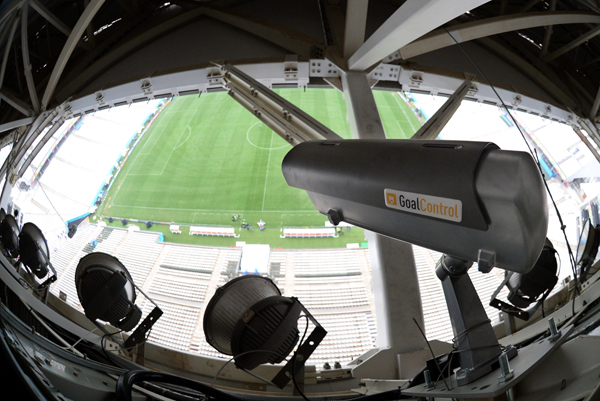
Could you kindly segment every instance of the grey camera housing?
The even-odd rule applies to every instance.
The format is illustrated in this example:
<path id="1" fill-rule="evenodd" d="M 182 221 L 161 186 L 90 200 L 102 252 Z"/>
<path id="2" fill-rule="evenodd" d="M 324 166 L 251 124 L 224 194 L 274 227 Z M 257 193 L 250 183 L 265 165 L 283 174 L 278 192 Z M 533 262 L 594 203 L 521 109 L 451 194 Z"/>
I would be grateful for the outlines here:
<path id="1" fill-rule="evenodd" d="M 487 272 L 494 266 L 524 274 L 533 267 L 543 247 L 547 232 L 548 214 L 545 188 L 541 174 L 532 157 L 528 153 L 500 150 L 494 143 L 457 141 L 383 140 L 341 140 L 337 141 L 310 141 L 297 145 L 285 157 L 282 166 L 284 176 L 289 186 L 306 190 L 315 207 L 335 224 L 343 221 L 377 233 L 464 259 L 478 262 L 480 270 Z"/>

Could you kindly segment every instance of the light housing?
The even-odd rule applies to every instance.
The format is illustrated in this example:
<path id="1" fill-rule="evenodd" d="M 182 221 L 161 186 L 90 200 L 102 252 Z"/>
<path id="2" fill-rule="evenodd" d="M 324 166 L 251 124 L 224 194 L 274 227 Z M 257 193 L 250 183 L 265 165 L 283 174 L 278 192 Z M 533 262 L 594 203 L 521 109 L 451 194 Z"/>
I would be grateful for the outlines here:
<path id="1" fill-rule="evenodd" d="M 101 320 L 107 322 L 124 331 L 131 331 L 141 318 L 142 312 L 135 304 L 136 295 L 133 281 L 130 274 L 123 264 L 116 258 L 105 253 L 95 252 L 87 255 L 80 259 L 75 274 L 75 283 L 79 299 L 87 317 L 92 321 Z"/>
<path id="2" fill-rule="evenodd" d="M 129 272 L 117 258 L 103 252 L 93 252 L 80 259 L 75 274 L 75 283 L 79 299 L 87 317 L 101 330 L 126 349 L 133 348 L 142 342 L 148 332 L 163 313 L 156 303 L 145 294 L 140 288 L 136 286 Z M 136 295 L 135 288 L 156 306 L 139 325 L 135 328 L 142 316 L 142 311 L 135 303 Z M 107 322 L 123 331 L 127 332 L 136 329 L 123 344 L 96 321 L 101 320 Z"/>
<path id="3" fill-rule="evenodd" d="M 3 246 L 9 257 L 16 258 L 19 254 L 19 235 L 20 231 L 17 223 L 15 219 L 12 215 L 7 214 L 0 224 L 0 228 L 1 242 Z"/>
<path id="4" fill-rule="evenodd" d="M 297 373 L 306 360 L 324 337 L 326 332 L 295 297 L 281 297 L 281 292 L 269 278 L 255 275 L 237 277 L 218 289 L 206 308 L 203 324 L 204 332 L 208 343 L 220 352 L 234 357 L 236 366 L 245 370 L 251 370 L 263 363 L 280 363 L 291 353 L 299 338 L 297 323 L 300 314 L 304 313 L 316 326 L 314 331 L 301 346 L 304 358 L 300 361 L 289 362 L 271 382 L 282 389 L 289 381 L 291 376 L 285 375 L 293 370 Z M 290 369 L 292 363 L 294 363 L 294 369 Z"/>
<path id="5" fill-rule="evenodd" d="M 490 305 L 495 307 L 507 313 L 525 320 L 529 319 L 541 305 L 552 290 L 558 281 L 557 272 L 558 265 L 556 258 L 556 251 L 550 241 L 547 238 L 541 253 L 532 269 L 526 274 L 510 272 L 505 272 L 505 278 L 491 298 Z M 507 299 L 512 305 L 499 300 L 496 297 L 501 289 L 505 284 L 509 291 Z M 526 310 L 522 308 L 527 308 L 534 302 L 536 303 L 533 307 Z"/>
<path id="6" fill-rule="evenodd" d="M 35 224 L 29 222 L 24 224 L 19 237 L 20 261 L 34 274 L 40 279 L 44 278 L 48 274 L 50 263 L 50 255 L 48 246 L 45 238 L 42 232 Z"/>

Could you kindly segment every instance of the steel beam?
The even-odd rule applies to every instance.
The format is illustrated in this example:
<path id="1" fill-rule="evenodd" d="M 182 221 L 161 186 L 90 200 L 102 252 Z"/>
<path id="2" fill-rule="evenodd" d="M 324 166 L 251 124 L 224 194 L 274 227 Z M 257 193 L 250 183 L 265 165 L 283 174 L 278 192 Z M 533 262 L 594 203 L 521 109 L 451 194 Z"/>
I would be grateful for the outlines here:
<path id="1" fill-rule="evenodd" d="M 598 130 L 591 121 L 577 117 L 577 122 L 584 131 L 586 131 L 587 135 L 595 142 L 597 147 L 600 148 L 600 134 Z"/>
<path id="2" fill-rule="evenodd" d="M 0 17 L 0 23 L 4 22 L 4 21 L 12 15 L 14 11 L 22 7 L 23 1 L 24 0 L 14 0 L 11 5 L 10 5 L 6 8 L 5 13 L 1 16 Z"/>
<path id="3" fill-rule="evenodd" d="M 374 352 L 368 351 L 369 356 L 364 358 L 362 363 L 351 370 L 354 378 L 377 377 L 383 379 L 398 379 L 402 369 L 398 365 L 398 354 L 410 354 L 425 348 L 425 341 L 412 320 L 413 318 L 424 328 L 424 321 L 421 296 L 412 246 L 403 242 L 371 232 L 365 231 L 369 244 L 370 252 L 369 256 L 373 272 L 373 287 L 378 331 L 376 345 L 378 349 Z M 387 139 L 377 108 L 367 75 L 365 72 L 350 71 L 342 74 L 343 94 L 347 109 L 347 119 L 354 139 Z M 417 361 L 420 367 L 425 359 Z"/>
<path id="4" fill-rule="evenodd" d="M 572 125 L 572 127 L 574 131 L 585 145 L 587 146 L 590 151 L 594 156 L 597 160 L 599 163 L 600 161 L 600 155 L 596 149 L 586 136 L 577 125 Z"/>
<path id="5" fill-rule="evenodd" d="M 44 111 L 48 105 L 64 69 L 71 55 L 83 33 L 95 15 L 103 4 L 105 0 L 92 0 L 81 15 L 66 42 L 55 64 L 42 99 L 41 107 Z"/>
<path id="6" fill-rule="evenodd" d="M 86 28 L 86 35 L 88 40 L 89 48 L 88 50 L 91 51 L 96 45 L 96 43 L 94 35 L 93 25 L 93 21 L 90 21 Z M 84 5 L 86 8 L 89 4 L 89 0 L 84 0 Z"/>
<path id="7" fill-rule="evenodd" d="M 454 114 L 459 107 L 462 101 L 469 91 L 473 82 L 471 77 L 464 81 L 459 87 L 447 100 L 437 112 L 415 133 L 411 139 L 416 139 L 429 140 L 436 139 L 439 134 Z"/>
<path id="8" fill-rule="evenodd" d="M 579 105 L 575 102 L 569 93 L 563 88 L 530 63 L 522 58 L 517 54 L 513 52 L 489 38 L 481 38 L 480 43 L 501 57 L 519 70 L 539 85 L 559 104 L 563 104 L 565 109 L 580 109 Z"/>
<path id="9" fill-rule="evenodd" d="M 546 62 L 550 61 L 558 57 L 580 45 L 584 43 L 594 37 L 600 34 L 600 25 L 595 27 L 571 42 L 567 44 L 555 51 L 542 58 L 543 61 Z"/>
<path id="10" fill-rule="evenodd" d="M 18 132 L 17 130 L 13 130 L 13 131 L 7 134 L 0 139 L 0 149 L 1 149 L 8 145 L 13 143 L 14 141 L 15 136 L 19 133 Z"/>
<path id="11" fill-rule="evenodd" d="M 343 56 L 346 60 L 359 49 L 364 42 L 365 36 L 366 24 L 368 8 L 368 0 L 349 0 L 346 9 L 345 30 L 343 42 Z"/>
<path id="12" fill-rule="evenodd" d="M 19 167 L 18 172 L 18 176 L 21 177 L 43 147 L 53 136 L 59 128 L 63 125 L 66 118 L 62 117 L 57 121 L 56 121 L 52 127 L 47 131 L 43 138 L 39 141 L 37 145 L 23 162 L 23 164 Z"/>
<path id="13" fill-rule="evenodd" d="M 19 99 L 10 91 L 6 88 L 0 89 L 0 99 L 1 99 L 26 116 L 33 116 L 34 112 L 29 104 Z"/>
<path id="14" fill-rule="evenodd" d="M 13 175 L 17 166 L 19 165 L 27 150 L 46 126 L 51 123 L 53 119 L 57 116 L 58 112 L 56 110 L 52 113 L 47 113 L 39 114 L 35 117 L 33 122 L 25 128 L 24 133 L 20 135 L 18 141 L 12 150 L 11 157 L 6 159 L 5 163 L 0 170 L 0 177 L 6 174 L 8 168 L 11 175 Z"/>
<path id="15" fill-rule="evenodd" d="M 58 18 L 47 9 L 37 0 L 29 0 L 31 7 L 37 11 L 41 16 L 49 22 L 60 31 L 67 36 L 69 36 L 72 30 Z"/>
<path id="16" fill-rule="evenodd" d="M 368 78 L 366 73 L 357 71 L 349 71 L 342 74 L 341 78 L 342 82 L 343 96 L 346 104 L 347 112 L 347 121 L 349 122 L 352 136 L 353 139 L 385 139 L 385 132 L 383 126 L 374 98 Z"/>
<path id="17" fill-rule="evenodd" d="M 282 26 L 271 23 L 267 24 L 263 20 L 250 16 L 212 7 L 202 7 L 198 10 L 210 17 L 238 28 L 262 38 L 283 48 L 293 53 L 305 57 L 312 57 L 312 52 L 319 44 L 313 38 Z"/>
<path id="18" fill-rule="evenodd" d="M 542 48 L 541 57 L 543 57 L 547 54 L 550 42 L 550 40 L 553 30 L 553 25 L 548 25 L 546 26 L 545 27 L 545 31 L 544 38 L 542 44 Z M 555 11 L 556 7 L 556 4 L 557 0 L 551 0 L 550 5 L 550 12 Z"/>
<path id="19" fill-rule="evenodd" d="M 35 119 L 34 117 L 27 117 L 29 118 L 25 118 L 17 120 L 2 124 L 0 124 L 0 133 L 3 132 L 9 131 L 19 127 L 27 125 L 32 123 Z"/>
<path id="20" fill-rule="evenodd" d="M 589 117 L 591 121 L 595 121 L 595 119 L 598 115 L 598 113 L 600 105 L 600 88 L 599 88 L 592 106 Z"/>
<path id="21" fill-rule="evenodd" d="M 0 88 L 2 88 L 3 84 L 10 51 L 14 37 L 19 21 L 19 16 L 15 14 L 14 18 L 10 32 L 5 45 L 5 49 L 0 70 Z"/>
<path id="22" fill-rule="evenodd" d="M 580 68 L 584 68 L 590 65 L 594 64 L 598 62 L 600 62 L 600 57 L 596 57 L 596 58 L 590 60 L 580 65 Z"/>
<path id="23" fill-rule="evenodd" d="M 342 138 L 319 122 L 245 73 L 230 65 L 220 66 L 222 77 L 232 97 L 284 139 L 293 146 L 308 140 L 338 140 Z"/>
<path id="24" fill-rule="evenodd" d="M 529 2 L 524 5 L 520 10 L 519 8 L 519 13 L 523 13 L 527 11 L 537 4 L 540 0 L 530 0 Z"/>
<path id="25" fill-rule="evenodd" d="M 16 153 L 14 166 L 15 170 L 25 156 L 28 150 L 46 127 L 51 124 L 54 119 L 59 115 L 59 108 L 56 108 L 52 112 L 40 114 L 29 127 L 29 129 L 19 142 L 19 148 L 17 153 Z"/>
<path id="26" fill-rule="evenodd" d="M 399 49 L 399 53 L 403 59 L 407 59 L 436 50 L 457 44 L 448 34 L 448 32 L 460 43 L 502 33 L 527 29 L 536 27 L 563 24 L 575 24 L 600 23 L 600 15 L 588 12 L 553 11 L 555 12 L 537 12 L 500 16 L 453 26 L 447 31 L 443 29 L 438 29 Z"/>
<path id="27" fill-rule="evenodd" d="M 350 70 L 357 70 L 364 71 L 398 49 L 404 46 L 434 29 L 468 11 L 488 2 L 490 0 L 458 0 L 454 1 L 440 0 L 408 0 L 385 22 L 378 29 L 348 60 L 348 66 Z"/>
<path id="28" fill-rule="evenodd" d="M 80 73 L 72 77 L 70 73 L 64 83 L 58 90 L 57 97 L 60 101 L 65 100 L 75 92 L 79 91 L 84 85 L 91 81 L 113 64 L 164 34 L 180 26 L 182 26 L 198 18 L 204 14 L 201 8 L 196 8 L 153 27 L 113 49 L 108 48 L 106 54 L 95 60 L 89 59 L 89 64 L 84 68 L 82 68 Z M 103 45 L 99 44 L 98 49 Z"/>
<path id="29" fill-rule="evenodd" d="M 32 73 L 32 67 L 29 56 L 28 29 L 28 8 L 29 0 L 25 0 L 22 7 L 21 18 L 21 43 L 23 62 L 24 72 L 31 102 L 33 109 L 38 114 L 40 110 L 40 105 L 35 84 Z"/>

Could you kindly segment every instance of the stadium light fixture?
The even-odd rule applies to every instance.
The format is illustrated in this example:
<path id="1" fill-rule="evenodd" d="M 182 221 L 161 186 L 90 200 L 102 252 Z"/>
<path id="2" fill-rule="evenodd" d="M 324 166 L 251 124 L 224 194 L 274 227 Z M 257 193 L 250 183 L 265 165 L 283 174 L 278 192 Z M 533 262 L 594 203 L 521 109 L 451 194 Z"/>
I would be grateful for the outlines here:
<path id="1" fill-rule="evenodd" d="M 8 257 L 15 258 L 19 256 L 19 237 L 20 231 L 17 223 L 15 219 L 12 215 L 7 214 L 0 224 L 0 228 L 1 242 Z"/>
<path id="2" fill-rule="evenodd" d="M 75 283 L 79 299 L 87 317 L 106 334 L 110 336 L 118 343 L 127 349 L 140 344 L 151 327 L 162 314 L 162 310 L 135 285 L 129 272 L 118 259 L 108 254 L 100 252 L 93 252 L 80 259 L 75 274 Z M 104 327 L 99 324 L 98 320 L 104 321 L 125 332 L 133 330 L 142 317 L 142 310 L 135 304 L 136 296 L 135 288 L 155 305 L 154 309 L 123 344 L 112 336 Z"/>
<path id="3" fill-rule="evenodd" d="M 19 236 L 19 243 L 20 261 L 26 268 L 30 274 L 34 274 L 40 280 L 46 277 L 51 270 L 52 275 L 39 286 L 43 288 L 57 280 L 56 272 L 50 261 L 50 254 L 47 242 L 41 230 L 34 224 L 30 222 L 24 224 Z"/>
<path id="4" fill-rule="evenodd" d="M 315 326 L 314 330 L 300 346 L 296 354 L 277 374 L 270 382 L 281 389 L 288 383 L 293 373 L 300 372 L 305 362 L 326 335 L 326 331 L 296 298 L 282 296 L 277 286 L 269 278 L 253 275 L 237 277 L 218 289 L 206 308 L 203 324 L 207 342 L 221 353 L 233 356 L 237 367 L 247 371 L 251 370 L 262 364 L 269 363 L 274 364 L 282 362 L 292 351 L 299 339 L 297 322 L 302 312 Z"/>
<path id="5" fill-rule="evenodd" d="M 539 257 L 534 266 L 528 273 L 505 272 L 505 277 L 503 281 L 497 289 L 491 296 L 490 305 L 512 316 L 514 316 L 526 321 L 539 309 L 558 281 L 557 272 L 557 268 L 556 251 L 551 242 L 547 239 Z M 500 291 L 506 285 L 509 291 L 506 299 L 511 303 L 509 304 L 496 298 Z M 534 307 L 528 308 L 534 302 Z"/>

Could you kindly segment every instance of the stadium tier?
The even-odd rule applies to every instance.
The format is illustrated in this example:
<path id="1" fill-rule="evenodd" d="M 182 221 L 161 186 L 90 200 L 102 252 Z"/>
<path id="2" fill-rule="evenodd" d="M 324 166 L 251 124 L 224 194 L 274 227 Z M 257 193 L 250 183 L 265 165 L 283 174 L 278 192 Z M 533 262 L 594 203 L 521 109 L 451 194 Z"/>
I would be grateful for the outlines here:
<path id="1" fill-rule="evenodd" d="M 31 164 L 24 177 L 33 190 L 21 193 L 14 201 L 30 221 L 38 225 L 46 232 L 51 232 L 55 225 L 65 230 L 64 221 L 86 214 L 95 203 L 99 193 L 111 175 L 116 164 L 123 154 L 124 150 L 135 135 L 141 131 L 144 123 L 155 111 L 161 101 L 152 101 L 144 104 L 135 104 L 128 108 L 114 108 L 109 111 L 68 120 L 43 147 Z M 59 216 L 52 226 L 43 220 L 46 215 Z"/>
<path id="2" fill-rule="evenodd" d="M 239 267 L 243 249 L 186 245 L 158 242 L 159 234 L 91 224 L 83 227 L 51 257 L 58 271 L 58 281 L 51 286 L 55 295 L 66 294 L 68 304 L 80 309 L 74 285 L 74 274 L 79 258 L 92 251 L 102 251 L 116 256 L 130 271 L 136 284 L 140 287 L 160 306 L 164 313 L 154 326 L 148 341 L 170 348 L 213 357 L 230 358 L 217 352 L 206 343 L 202 329 L 203 310 L 218 287 L 241 274 Z M 323 342 L 311 357 L 309 363 L 320 366 L 325 363 L 348 362 L 374 347 L 377 334 L 374 303 L 371 288 L 371 268 L 367 248 L 352 249 L 294 250 L 272 249 L 269 264 L 269 275 L 278 285 L 284 295 L 297 297 L 311 312 L 328 332 Z M 453 336 L 439 279 L 435 276 L 434 267 L 440 255 L 424 248 L 413 247 L 420 283 L 427 338 L 450 341 Z M 494 274 L 483 275 L 474 268 L 469 272 L 485 306 L 501 278 Z M 154 306 L 140 295 L 137 301 L 146 316 Z M 486 307 L 490 319 L 496 321 L 498 317 L 497 311 Z M 305 321 L 299 320 L 299 331 L 304 331 Z"/>

